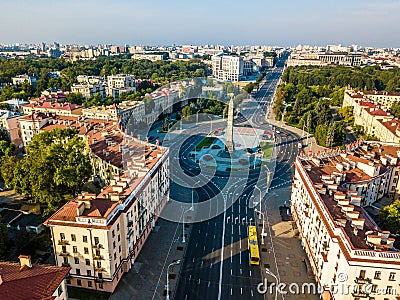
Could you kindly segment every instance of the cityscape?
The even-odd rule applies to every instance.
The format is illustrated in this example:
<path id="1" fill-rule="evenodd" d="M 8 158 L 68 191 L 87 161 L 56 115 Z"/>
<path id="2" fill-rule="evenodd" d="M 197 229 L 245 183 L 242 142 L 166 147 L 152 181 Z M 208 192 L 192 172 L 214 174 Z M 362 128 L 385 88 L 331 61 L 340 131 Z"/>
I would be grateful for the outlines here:
<path id="1" fill-rule="evenodd" d="M 129 299 L 170 300 L 251 299 L 400 300 L 400 51 L 395 11 L 400 8 L 397 1 L 337 2 L 343 11 L 332 4 L 303 3 L 272 4 L 258 3 L 245 8 L 225 3 L 168 3 L 128 3 L 118 0 L 112 5 L 102 2 L 51 4 L 41 0 L 35 4 L 7 3 L 0 15 L 0 25 L 6 29 L 0 36 L 0 299 L 109 300 Z M 40 11 L 31 26 L 11 27 L 9 18 L 30 21 Z M 260 11 L 269 11 L 268 19 Z"/>

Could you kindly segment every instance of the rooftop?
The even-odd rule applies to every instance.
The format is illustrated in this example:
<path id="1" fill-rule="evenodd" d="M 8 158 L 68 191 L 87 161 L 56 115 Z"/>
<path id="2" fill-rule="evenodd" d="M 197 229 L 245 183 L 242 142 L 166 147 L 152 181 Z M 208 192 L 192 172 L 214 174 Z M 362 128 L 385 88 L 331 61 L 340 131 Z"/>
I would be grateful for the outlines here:
<path id="1" fill-rule="evenodd" d="M 389 170 L 391 166 L 399 165 L 400 149 L 400 145 L 385 145 L 377 143 L 361 144 L 358 148 L 353 147 L 345 153 L 341 152 L 336 155 L 314 157 L 311 159 L 304 159 L 300 160 L 304 168 L 313 184 L 313 187 L 319 195 L 337 227 L 343 227 L 354 249 L 365 249 L 394 250 L 393 245 L 394 239 L 389 238 L 389 234 L 379 231 L 378 226 L 361 205 L 362 196 L 357 195 L 357 191 L 346 189 L 347 183 L 360 183 L 369 181 L 375 177 L 383 174 Z"/>
<path id="2" fill-rule="evenodd" d="M 35 264 L 30 267 L 24 265 L 22 268 L 20 263 L 0 262 L 0 299 L 26 300 L 27 299 L 33 300 L 40 299 L 54 299 L 52 296 L 58 287 L 68 274 L 70 269 L 70 268 L 42 265 L 37 265 Z"/>

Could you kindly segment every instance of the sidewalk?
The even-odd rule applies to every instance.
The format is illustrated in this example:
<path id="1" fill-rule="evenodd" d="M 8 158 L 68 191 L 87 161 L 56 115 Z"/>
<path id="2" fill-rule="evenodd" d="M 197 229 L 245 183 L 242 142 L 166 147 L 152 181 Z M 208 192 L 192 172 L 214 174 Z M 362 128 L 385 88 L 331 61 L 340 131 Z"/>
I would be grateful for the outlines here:
<path id="1" fill-rule="evenodd" d="M 319 295 L 305 294 L 290 294 L 288 287 L 290 284 L 295 283 L 299 286 L 301 292 L 302 283 L 315 283 L 314 279 L 309 274 L 304 259 L 306 255 L 297 236 L 297 232 L 294 222 L 290 221 L 283 222 L 280 217 L 279 206 L 289 202 L 290 194 L 290 187 L 286 187 L 277 189 L 270 193 L 263 202 L 264 206 L 263 211 L 265 215 L 265 229 L 266 235 L 264 238 L 264 245 L 261 244 L 262 220 L 257 218 L 261 261 L 260 265 L 263 278 L 266 276 L 265 268 L 269 268 L 271 272 L 277 276 L 280 282 L 288 284 L 284 290 L 288 292 L 286 295 L 278 295 L 278 299 L 306 299 L 315 300 L 319 299 Z M 267 275 L 268 282 L 276 282 L 272 276 Z M 267 292 L 265 299 L 273 299 L 272 295 Z"/>
<path id="2" fill-rule="evenodd" d="M 129 299 L 136 300 L 164 300 L 166 293 L 166 278 L 168 265 L 174 261 L 181 260 L 181 264 L 177 265 L 171 266 L 169 270 L 169 282 L 170 298 L 173 299 L 178 278 L 185 251 L 188 244 L 189 236 L 192 224 L 185 225 L 186 243 L 182 243 L 182 223 L 171 222 L 160 218 L 158 219 L 156 228 L 150 235 L 137 259 L 133 268 L 123 276 L 115 292 L 111 295 L 110 300 Z M 186 220 L 191 217 L 189 212 L 185 216 Z"/>

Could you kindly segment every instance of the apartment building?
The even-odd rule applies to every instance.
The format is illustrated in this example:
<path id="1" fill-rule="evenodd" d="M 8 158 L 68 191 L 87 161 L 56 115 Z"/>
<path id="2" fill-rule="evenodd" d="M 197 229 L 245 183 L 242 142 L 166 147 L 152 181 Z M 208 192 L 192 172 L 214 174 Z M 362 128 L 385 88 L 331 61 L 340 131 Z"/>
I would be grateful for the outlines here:
<path id="1" fill-rule="evenodd" d="M 136 83 L 135 78 L 133 75 L 127 74 L 119 74 L 115 75 L 107 76 L 107 94 L 114 97 L 115 98 L 119 98 L 119 94 L 122 92 L 131 91 L 131 90 L 135 91 L 136 89 Z"/>
<path id="2" fill-rule="evenodd" d="M 129 271 L 134 265 L 135 261 L 148 237 L 154 227 L 158 217 L 168 199 L 169 191 L 169 176 L 168 172 L 169 156 L 168 149 L 156 145 L 152 145 L 126 136 L 120 144 L 113 144 L 114 140 L 110 142 L 109 135 L 121 135 L 115 129 L 105 131 L 91 137 L 89 143 L 93 145 L 92 152 L 99 155 L 103 153 L 103 149 L 110 152 L 104 154 L 103 161 L 108 164 L 108 159 L 112 159 L 114 164 L 123 166 L 124 170 L 123 174 L 112 178 L 109 185 L 98 195 L 84 193 L 66 204 L 44 223 L 50 227 L 57 266 L 71 266 L 70 277 L 67 282 L 68 285 L 101 291 L 113 292 L 124 273 Z"/>
<path id="3" fill-rule="evenodd" d="M 44 113 L 50 113 L 55 115 L 70 116 L 77 115 L 81 115 L 83 107 L 82 105 L 67 103 L 61 103 L 53 101 L 42 101 L 41 99 L 32 101 L 28 104 L 22 106 L 23 113 L 27 115 L 37 112 Z"/>
<path id="4" fill-rule="evenodd" d="M 135 53 L 134 55 L 133 53 L 132 59 L 141 60 L 149 60 L 154 62 L 155 61 L 159 61 L 164 60 L 164 54 L 146 53 Z"/>
<path id="5" fill-rule="evenodd" d="M 377 94 L 364 91 L 356 91 L 348 87 L 344 92 L 343 108 L 348 106 L 353 107 L 354 123 L 363 127 L 365 132 L 365 133 L 376 136 L 380 140 L 386 142 L 393 142 L 397 143 L 400 142 L 400 129 L 398 120 L 386 110 L 389 108 L 394 101 L 397 101 L 398 96 L 392 95 L 382 95 L 387 98 L 379 98 L 379 93 Z M 372 94 L 374 98 L 369 97 Z"/>
<path id="6" fill-rule="evenodd" d="M 23 147 L 26 147 L 32 140 L 33 136 L 39 133 L 41 128 L 48 123 L 49 119 L 51 118 L 50 115 L 44 113 L 38 112 L 40 113 L 33 113 L 29 115 L 21 117 L 18 119 L 20 134 L 20 139 L 21 137 Z"/>
<path id="7" fill-rule="evenodd" d="M 300 66 L 307 65 L 322 66 L 330 64 L 346 65 L 353 66 L 360 66 L 362 56 L 358 53 L 336 52 L 305 52 L 302 50 L 291 53 L 287 61 L 287 66 Z"/>
<path id="8" fill-rule="evenodd" d="M 400 264 L 400 251 L 394 247 L 395 239 L 390 232 L 380 230 L 363 205 L 370 205 L 373 201 L 393 191 L 399 196 L 399 169 L 400 145 L 390 145 L 379 143 L 357 143 L 347 146 L 347 152 L 338 152 L 328 155 L 315 156 L 311 158 L 297 158 L 295 164 L 295 172 L 291 195 L 291 211 L 312 271 L 318 285 L 322 290 L 324 299 L 347 300 L 373 299 L 378 300 L 398 299 L 392 293 L 394 288 L 399 292 Z M 370 284 L 370 289 L 362 289 L 363 284 Z"/>
<path id="9" fill-rule="evenodd" d="M 400 102 L 400 93 L 392 93 L 381 91 L 357 91 L 348 86 L 345 90 L 343 106 L 352 106 L 354 99 L 364 99 L 373 103 L 381 108 L 385 110 L 389 110 L 394 102 Z"/>
<path id="10" fill-rule="evenodd" d="M 25 81 L 34 87 L 36 86 L 36 77 L 31 75 L 25 74 L 21 75 L 18 75 L 14 77 L 12 77 L 12 84 L 15 85 L 22 85 Z"/>
<path id="11" fill-rule="evenodd" d="M 0 262 L 0 268 L 1 272 L 0 277 L 0 299 L 21 299 L 40 300 L 44 299 L 61 300 L 67 300 L 68 298 L 66 279 L 69 273 L 70 268 L 35 264 L 31 264 L 31 257 L 27 255 L 19 255 L 19 263 L 9 262 Z"/>
<path id="12" fill-rule="evenodd" d="M 19 125 L 18 120 L 22 115 L 19 113 L 14 112 L 6 110 L 0 110 L 0 128 L 5 131 L 6 131 L 9 137 L 11 142 L 15 144 L 18 147 L 22 146 L 22 141 L 19 132 Z"/>
<path id="13" fill-rule="evenodd" d="M 88 98 L 98 93 L 103 97 L 106 95 L 106 90 L 105 85 L 101 84 L 80 83 L 79 83 L 76 83 L 71 86 L 71 92 L 74 93 L 78 93 L 82 94 L 85 98 Z"/>
<path id="14" fill-rule="evenodd" d="M 239 56 L 233 56 L 224 55 L 220 56 L 212 56 L 212 71 L 213 77 L 223 81 L 239 81 L 243 75 L 244 63 L 243 57 Z"/>
<path id="15" fill-rule="evenodd" d="M 94 85 L 104 84 L 106 80 L 105 79 L 104 77 L 98 76 L 79 75 L 78 75 L 77 78 L 78 83 L 84 83 Z"/>

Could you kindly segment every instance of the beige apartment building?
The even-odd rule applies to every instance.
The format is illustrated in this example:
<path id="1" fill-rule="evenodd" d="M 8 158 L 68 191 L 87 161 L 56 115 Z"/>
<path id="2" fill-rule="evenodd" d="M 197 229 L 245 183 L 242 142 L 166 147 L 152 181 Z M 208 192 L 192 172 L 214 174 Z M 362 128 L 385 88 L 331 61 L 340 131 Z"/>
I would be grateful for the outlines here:
<path id="1" fill-rule="evenodd" d="M 108 130 L 102 135 L 104 140 L 98 141 L 95 134 L 89 143 L 100 144 L 93 152 L 99 153 L 101 146 L 105 146 L 106 151 L 110 151 L 103 159 L 111 158 L 111 151 L 115 151 L 112 157 L 117 157 L 113 163 L 124 167 L 123 175 L 112 177 L 109 184 L 98 196 L 85 193 L 66 204 L 44 223 L 50 227 L 57 266 L 71 266 L 70 277 L 67 281 L 68 285 L 101 291 L 113 292 L 124 273 L 129 271 L 134 265 L 137 257 L 141 250 L 168 198 L 169 192 L 169 176 L 168 172 L 169 156 L 168 149 L 147 143 L 128 137 L 124 137 L 124 141 L 118 145 L 107 145 L 108 135 L 118 133 Z"/>
<path id="2" fill-rule="evenodd" d="M 131 90 L 135 91 L 136 89 L 136 83 L 135 78 L 133 75 L 127 74 L 119 74 L 115 75 L 107 76 L 107 94 L 114 97 L 115 98 L 119 98 L 119 94 L 122 92 L 131 91 Z"/>
<path id="3" fill-rule="evenodd" d="M 366 299 L 379 300 L 398 299 L 394 290 L 399 291 L 400 269 L 400 251 L 394 247 L 395 238 L 389 232 L 380 230 L 363 205 L 371 205 L 371 199 L 379 199 L 390 192 L 399 195 L 399 169 L 400 145 L 391 145 L 379 143 L 353 143 L 346 152 L 338 152 L 333 154 L 305 159 L 298 157 L 295 163 L 295 172 L 291 198 L 291 209 L 301 241 L 307 256 L 307 263 L 312 270 L 318 286 L 323 292 L 324 299 L 347 300 L 357 300 Z M 368 284 L 368 289 L 363 289 L 363 284 Z"/>
<path id="4" fill-rule="evenodd" d="M 400 129 L 398 120 L 387 111 L 394 102 L 398 101 L 399 96 L 392 94 L 380 93 L 361 91 L 356 91 L 347 86 L 344 94 L 343 107 L 347 107 L 348 106 L 353 107 L 354 120 L 356 125 L 361 125 L 364 129 L 365 133 L 376 136 L 380 141 L 397 143 L 400 142 Z"/>
<path id="5" fill-rule="evenodd" d="M 103 97 L 105 96 L 106 92 L 105 85 L 101 84 L 80 83 L 76 83 L 71 86 L 71 92 L 74 93 L 79 93 L 83 95 L 86 98 L 93 96 L 98 93 L 99 94 Z"/>

